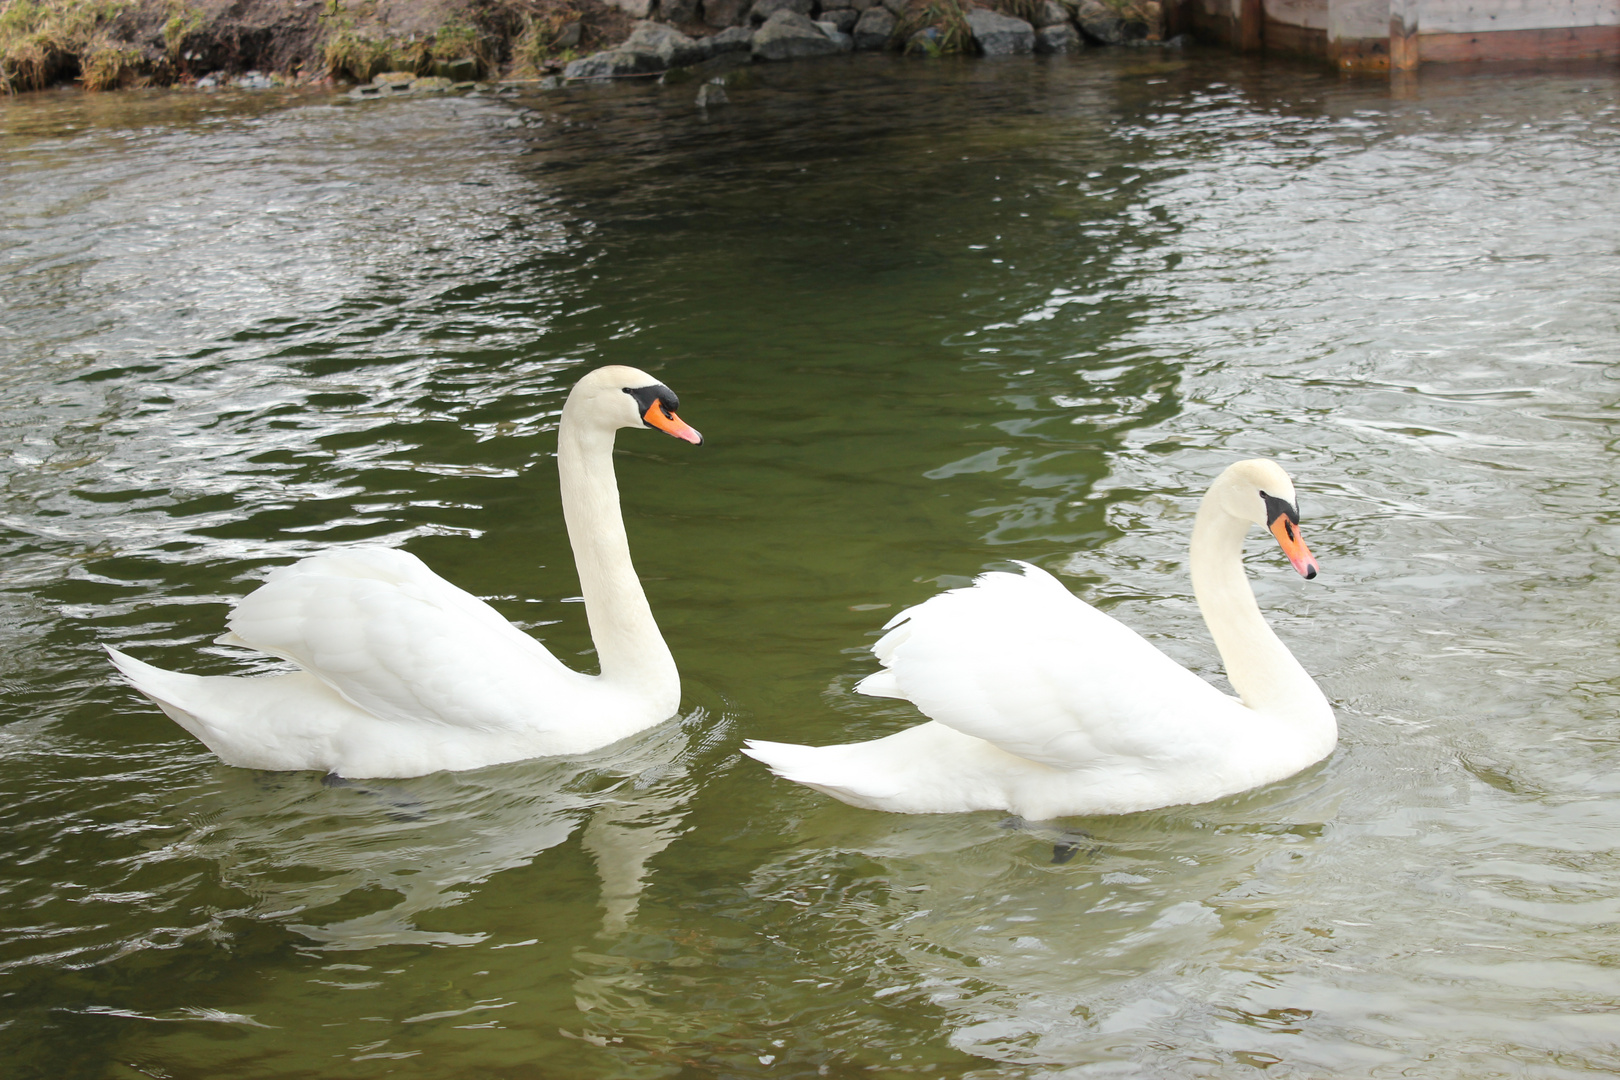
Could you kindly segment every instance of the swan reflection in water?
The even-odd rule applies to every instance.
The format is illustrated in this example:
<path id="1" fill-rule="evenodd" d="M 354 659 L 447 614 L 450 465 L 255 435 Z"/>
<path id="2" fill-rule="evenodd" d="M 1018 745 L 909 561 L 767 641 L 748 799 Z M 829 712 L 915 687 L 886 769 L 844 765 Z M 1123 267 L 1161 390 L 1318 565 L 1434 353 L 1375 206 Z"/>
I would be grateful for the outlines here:
<path id="1" fill-rule="evenodd" d="M 460 904 L 497 873 L 529 865 L 540 853 L 563 843 L 582 827 L 581 844 L 597 865 L 603 911 L 601 933 L 611 937 L 628 929 L 654 858 L 678 835 L 697 785 L 692 764 L 725 737 L 730 721 L 699 708 L 649 733 L 594 753 L 400 780 L 359 781 L 219 768 L 218 786 L 177 809 L 195 822 L 194 830 L 169 848 L 169 856 L 201 857 L 217 865 L 221 883 L 256 898 L 251 910 L 226 913 L 275 920 L 327 949 L 358 950 L 387 945 L 469 945 L 492 936 L 486 927 L 471 933 L 422 928 L 420 916 Z"/>

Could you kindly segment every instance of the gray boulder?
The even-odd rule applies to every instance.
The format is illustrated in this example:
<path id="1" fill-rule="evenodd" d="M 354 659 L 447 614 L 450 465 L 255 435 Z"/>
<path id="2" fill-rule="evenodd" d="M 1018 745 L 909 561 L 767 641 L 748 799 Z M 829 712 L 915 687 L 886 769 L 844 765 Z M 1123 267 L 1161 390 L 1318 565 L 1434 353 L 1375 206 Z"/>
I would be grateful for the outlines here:
<path id="1" fill-rule="evenodd" d="M 861 14 L 853 29 L 853 41 L 855 49 L 859 51 L 880 51 L 886 48 L 897 24 L 897 18 L 885 8 L 879 6 L 869 8 Z"/>
<path id="2" fill-rule="evenodd" d="M 696 103 L 701 109 L 729 103 L 729 98 L 722 82 L 708 82 L 701 86 L 696 97 Z"/>
<path id="3" fill-rule="evenodd" d="M 898 18 L 900 18 L 904 16 L 909 5 L 909 0 L 881 0 L 883 7 Z"/>
<path id="4" fill-rule="evenodd" d="M 1083 42 L 1078 32 L 1068 23 L 1044 26 L 1036 31 L 1034 49 L 1037 54 L 1066 54 L 1081 51 Z"/>
<path id="5" fill-rule="evenodd" d="M 853 52 L 853 40 L 852 36 L 841 31 L 835 23 L 823 20 L 814 22 L 815 26 L 819 28 L 838 48 L 839 52 Z"/>
<path id="6" fill-rule="evenodd" d="M 755 31 L 745 26 L 732 26 L 701 41 L 711 57 L 738 52 L 752 52 Z"/>
<path id="7" fill-rule="evenodd" d="M 1076 6 L 1075 21 L 1085 35 L 1103 44 L 1123 44 L 1133 36 L 1128 32 L 1126 20 L 1100 0 L 1078 0 Z"/>
<path id="8" fill-rule="evenodd" d="M 852 0 L 850 7 L 858 13 L 861 13 L 873 7 L 881 7 L 881 0 Z"/>
<path id="9" fill-rule="evenodd" d="M 851 34 L 860 16 L 853 9 L 845 8 L 838 9 L 824 9 L 817 20 L 818 24 L 832 24 L 838 32 L 846 35 Z"/>
<path id="10" fill-rule="evenodd" d="M 753 54 L 757 58 L 769 61 L 795 59 L 833 54 L 842 51 L 838 45 L 804 15 L 790 10 L 778 10 L 754 33 Z"/>
<path id="11" fill-rule="evenodd" d="M 701 17 L 704 22 L 713 27 L 730 27 L 745 24 L 748 20 L 748 12 L 753 0 L 701 0 Z"/>
<path id="12" fill-rule="evenodd" d="M 821 0 L 819 6 L 824 17 L 827 12 L 835 10 L 842 10 L 846 9 L 853 10 L 856 8 L 856 0 Z"/>
<path id="13" fill-rule="evenodd" d="M 685 25 L 698 21 L 699 0 L 658 0 L 657 11 L 659 20 L 670 25 Z"/>
<path id="14" fill-rule="evenodd" d="M 619 8 L 635 19 L 644 19 L 648 18 L 654 5 L 654 0 L 603 0 L 607 6 Z"/>
<path id="15" fill-rule="evenodd" d="M 653 69 L 681 67 L 700 62 L 710 55 L 709 48 L 666 24 L 650 21 L 637 22 L 630 36 L 617 48 L 622 52 L 649 54 L 657 59 L 659 65 Z"/>
<path id="16" fill-rule="evenodd" d="M 814 0 L 755 0 L 749 12 L 749 18 L 755 24 L 763 24 L 779 11 L 790 11 L 808 18 L 814 8 Z"/>
<path id="17" fill-rule="evenodd" d="M 1032 21 L 1034 26 L 1038 29 L 1045 27 L 1069 23 L 1069 14 L 1064 5 L 1056 0 L 1044 0 Z"/>
<path id="18" fill-rule="evenodd" d="M 657 73 L 666 67 L 655 54 L 612 49 L 570 62 L 565 68 L 563 74 L 566 79 L 607 79 L 619 77 Z"/>
<path id="19" fill-rule="evenodd" d="M 966 12 L 965 18 L 974 39 L 983 55 L 990 57 L 1030 54 L 1034 48 L 1035 31 L 1028 22 L 981 8 L 973 8 Z"/>

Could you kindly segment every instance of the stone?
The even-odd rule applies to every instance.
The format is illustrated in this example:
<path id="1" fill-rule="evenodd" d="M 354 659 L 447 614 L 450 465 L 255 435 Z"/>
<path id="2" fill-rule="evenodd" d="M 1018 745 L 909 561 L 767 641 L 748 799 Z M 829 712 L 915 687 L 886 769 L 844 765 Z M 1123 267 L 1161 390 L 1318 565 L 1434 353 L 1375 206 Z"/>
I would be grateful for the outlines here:
<path id="1" fill-rule="evenodd" d="M 1115 10 L 1098 0 L 1078 0 L 1076 6 L 1075 21 L 1081 31 L 1088 37 L 1102 44 L 1124 44 L 1129 38 L 1126 21 Z"/>
<path id="2" fill-rule="evenodd" d="M 701 109 L 730 103 L 722 81 L 718 83 L 714 82 L 705 83 L 699 89 L 696 99 L 696 103 Z"/>
<path id="3" fill-rule="evenodd" d="M 748 13 L 753 0 L 701 0 L 701 17 L 703 22 L 713 27 L 734 27 L 748 23 Z"/>
<path id="4" fill-rule="evenodd" d="M 1074 53 L 1082 50 L 1083 42 L 1078 32 L 1069 23 L 1045 26 L 1036 31 L 1034 49 L 1037 54 L 1049 55 Z"/>
<path id="5" fill-rule="evenodd" d="M 909 0 L 881 0 L 882 6 L 898 19 L 904 17 L 909 5 Z"/>
<path id="6" fill-rule="evenodd" d="M 1070 22 L 1068 10 L 1057 0 L 1043 0 L 1032 22 L 1037 30 L 1049 26 L 1066 25 Z"/>
<path id="7" fill-rule="evenodd" d="M 665 24 L 652 21 L 637 22 L 628 38 L 617 47 L 619 51 L 650 54 L 658 60 L 658 66 L 653 69 L 685 66 L 700 62 L 710 55 L 709 49 L 698 41 Z"/>
<path id="8" fill-rule="evenodd" d="M 763 24 L 779 11 L 790 11 L 808 18 L 814 7 L 814 0 L 755 0 L 749 12 L 749 18 L 755 24 Z"/>
<path id="9" fill-rule="evenodd" d="M 837 10 L 854 10 L 856 2 L 856 0 L 820 0 L 821 18 L 825 18 L 826 13 Z"/>
<path id="10" fill-rule="evenodd" d="M 818 25 L 832 25 L 839 34 L 850 35 L 860 16 L 853 9 L 843 8 L 841 9 L 824 9 L 817 21 Z"/>
<path id="11" fill-rule="evenodd" d="M 553 48 L 563 49 L 576 48 L 582 40 L 583 26 L 581 21 L 576 20 L 563 24 L 552 43 Z"/>
<path id="12" fill-rule="evenodd" d="M 699 0 L 658 0 L 657 9 L 657 16 L 660 21 L 672 25 L 688 25 L 698 21 Z"/>
<path id="13" fill-rule="evenodd" d="M 881 7 L 881 0 L 852 0 L 850 7 L 858 13 L 862 13 L 871 8 L 876 7 Z"/>
<path id="14" fill-rule="evenodd" d="M 656 73 L 663 68 L 657 56 L 647 53 L 610 49 L 569 63 L 563 71 L 564 79 L 603 79 Z"/>
<path id="15" fill-rule="evenodd" d="M 380 86 L 391 86 L 402 85 L 407 86 L 417 77 L 411 72 L 384 72 L 375 76 L 373 82 Z"/>
<path id="16" fill-rule="evenodd" d="M 837 46 L 839 52 L 853 52 L 853 40 L 852 36 L 841 31 L 835 23 L 823 20 L 812 23 L 819 29 Z"/>
<path id="17" fill-rule="evenodd" d="M 448 91 L 453 86 L 453 81 L 448 78 L 437 76 L 415 78 L 409 85 L 412 92 L 439 93 Z"/>
<path id="18" fill-rule="evenodd" d="M 897 18 L 885 8 L 878 6 L 867 9 L 861 14 L 853 29 L 853 41 L 855 49 L 859 51 L 880 51 L 886 48 L 897 24 Z"/>
<path id="19" fill-rule="evenodd" d="M 784 8 L 773 13 L 754 34 L 753 53 L 756 58 L 770 61 L 795 59 L 833 54 L 843 50 L 805 15 Z"/>
<path id="20" fill-rule="evenodd" d="M 473 81 L 480 73 L 480 66 L 477 60 L 472 58 L 459 58 L 451 60 L 436 60 L 431 67 L 433 76 L 447 79 L 452 82 Z"/>
<path id="21" fill-rule="evenodd" d="M 356 87 L 349 91 L 348 96 L 353 99 L 364 99 L 380 97 L 383 88 L 374 84 L 370 84 Z M 217 82 L 208 84 L 207 88 L 212 88 L 218 85 Z M 197 85 L 202 88 L 204 83 L 201 79 Z"/>
<path id="22" fill-rule="evenodd" d="M 655 0 L 603 0 L 607 6 L 617 8 L 624 11 L 635 19 L 646 19 L 650 17 Z"/>
<path id="23" fill-rule="evenodd" d="M 744 26 L 733 26 L 702 40 L 711 57 L 737 52 L 752 52 L 755 33 L 751 28 Z"/>
<path id="24" fill-rule="evenodd" d="M 982 54 L 988 57 L 995 57 L 1030 54 L 1034 48 L 1034 29 L 1029 22 L 980 8 L 972 8 L 965 13 L 965 19 Z"/>

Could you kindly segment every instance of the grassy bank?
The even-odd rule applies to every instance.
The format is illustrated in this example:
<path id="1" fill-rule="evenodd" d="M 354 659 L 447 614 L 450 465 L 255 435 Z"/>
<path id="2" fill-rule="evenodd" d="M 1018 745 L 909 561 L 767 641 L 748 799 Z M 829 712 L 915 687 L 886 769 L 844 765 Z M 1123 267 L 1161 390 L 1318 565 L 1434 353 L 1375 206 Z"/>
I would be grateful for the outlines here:
<path id="1" fill-rule="evenodd" d="M 73 81 L 90 90 L 182 83 L 216 71 L 261 70 L 293 83 L 344 77 L 364 82 L 380 72 L 401 71 L 481 79 L 504 69 L 542 70 L 583 50 L 604 47 L 628 33 L 629 17 L 597 0 L 0 0 L 0 92 L 15 93 Z"/>

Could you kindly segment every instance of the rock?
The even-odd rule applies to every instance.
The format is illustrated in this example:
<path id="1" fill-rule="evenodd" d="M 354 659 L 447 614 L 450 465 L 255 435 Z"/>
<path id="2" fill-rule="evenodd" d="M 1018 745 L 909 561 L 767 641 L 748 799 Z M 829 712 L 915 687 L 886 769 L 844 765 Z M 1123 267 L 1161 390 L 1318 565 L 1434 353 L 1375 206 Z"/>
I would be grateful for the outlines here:
<path id="1" fill-rule="evenodd" d="M 603 0 L 608 7 L 614 7 L 624 11 L 635 19 L 646 19 L 650 16 L 655 0 Z"/>
<path id="2" fill-rule="evenodd" d="M 577 48 L 582 38 L 583 30 L 583 25 L 581 21 L 576 20 L 564 24 L 559 30 L 552 43 L 552 47 L 559 49 Z"/>
<path id="3" fill-rule="evenodd" d="M 1037 30 L 1035 35 L 1034 50 L 1037 54 L 1066 54 L 1081 51 L 1083 43 L 1078 32 L 1069 23 L 1045 26 Z"/>
<path id="4" fill-rule="evenodd" d="M 1100 0 L 1078 0 L 1076 6 L 1075 21 L 1084 34 L 1102 44 L 1124 44 L 1132 35 L 1128 35 L 1126 20 Z"/>
<path id="5" fill-rule="evenodd" d="M 1069 24 L 1069 17 L 1068 10 L 1057 0 L 1043 0 L 1033 20 L 1033 24 L 1037 30 L 1048 26 L 1063 25 Z"/>
<path id="6" fill-rule="evenodd" d="M 398 86 L 408 86 L 416 77 L 412 72 L 384 72 L 375 76 L 373 82 L 378 85 L 387 87 Z"/>
<path id="7" fill-rule="evenodd" d="M 853 52 L 853 40 L 852 36 L 841 31 L 835 23 L 829 21 L 821 20 L 812 23 L 819 29 L 837 46 L 839 52 Z"/>
<path id="8" fill-rule="evenodd" d="M 480 73 L 480 64 L 475 58 L 460 58 L 451 60 L 436 60 L 432 66 L 432 76 L 446 78 L 452 82 L 469 81 L 474 80 Z"/>
<path id="9" fill-rule="evenodd" d="M 864 51 L 880 51 L 886 48 L 897 24 L 897 18 L 885 8 L 878 6 L 869 8 L 861 14 L 853 29 L 853 42 L 855 50 Z"/>
<path id="10" fill-rule="evenodd" d="M 980 8 L 971 8 L 965 14 L 965 19 L 982 54 L 988 57 L 1027 55 L 1033 51 L 1035 34 L 1033 26 L 1026 21 Z"/>
<path id="11" fill-rule="evenodd" d="M 203 90 L 215 90 L 225 83 L 226 77 L 224 72 L 217 71 L 209 74 L 200 79 L 194 84 L 196 89 Z"/>
<path id="12" fill-rule="evenodd" d="M 359 86 L 349 91 L 347 96 L 352 99 L 373 99 L 381 96 L 382 88 L 374 84 Z M 206 88 L 212 88 L 218 85 L 217 81 Z M 202 87 L 204 82 L 200 81 L 197 86 Z"/>
<path id="13" fill-rule="evenodd" d="M 252 90 L 269 89 L 277 85 L 275 80 L 258 71 L 251 70 L 232 80 L 230 85 L 235 88 Z"/>
<path id="14" fill-rule="evenodd" d="M 679 67 L 700 62 L 710 55 L 709 48 L 666 24 L 650 21 L 637 22 L 628 38 L 617 47 L 619 51 L 649 54 L 656 58 L 659 66 L 652 69 Z"/>
<path id="15" fill-rule="evenodd" d="M 711 57 L 719 56 L 734 52 L 752 52 L 755 33 L 752 29 L 744 26 L 733 26 L 701 40 Z"/>
<path id="16" fill-rule="evenodd" d="M 779 11 L 790 11 L 808 18 L 814 7 L 814 0 L 755 0 L 749 12 L 749 19 L 756 24 L 763 24 Z"/>
<path id="17" fill-rule="evenodd" d="M 424 93 L 440 93 L 448 91 L 454 83 L 451 79 L 437 76 L 415 78 L 408 86 L 413 92 Z"/>
<path id="18" fill-rule="evenodd" d="M 657 9 L 658 20 L 673 25 L 687 25 L 698 21 L 699 0 L 658 0 Z"/>
<path id="19" fill-rule="evenodd" d="M 648 53 L 611 49 L 571 62 L 565 68 L 563 74 L 565 79 L 604 79 L 657 73 L 663 66 L 656 55 Z"/>
<path id="20" fill-rule="evenodd" d="M 704 22 L 713 27 L 733 27 L 748 23 L 748 12 L 753 0 L 701 0 L 701 17 Z"/>
<path id="21" fill-rule="evenodd" d="M 818 25 L 823 24 L 830 24 L 841 34 L 847 35 L 851 33 L 860 16 L 853 9 L 842 8 L 840 9 L 824 9 L 817 21 Z"/>
<path id="22" fill-rule="evenodd" d="M 871 8 L 881 6 L 881 0 L 852 0 L 850 7 L 858 13 L 862 13 Z"/>
<path id="23" fill-rule="evenodd" d="M 904 17 L 909 4 L 909 0 L 881 0 L 882 6 L 898 19 Z"/>
<path id="24" fill-rule="evenodd" d="M 839 46 L 803 14 L 786 9 L 775 11 L 755 33 L 753 45 L 754 57 L 765 60 L 785 60 L 834 54 L 841 51 Z"/>
<path id="25" fill-rule="evenodd" d="M 696 99 L 696 103 L 701 109 L 729 103 L 729 99 L 723 84 L 723 79 L 719 82 L 711 82 L 703 84 L 699 89 Z"/>

